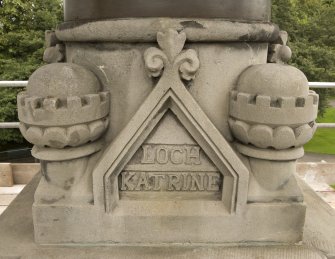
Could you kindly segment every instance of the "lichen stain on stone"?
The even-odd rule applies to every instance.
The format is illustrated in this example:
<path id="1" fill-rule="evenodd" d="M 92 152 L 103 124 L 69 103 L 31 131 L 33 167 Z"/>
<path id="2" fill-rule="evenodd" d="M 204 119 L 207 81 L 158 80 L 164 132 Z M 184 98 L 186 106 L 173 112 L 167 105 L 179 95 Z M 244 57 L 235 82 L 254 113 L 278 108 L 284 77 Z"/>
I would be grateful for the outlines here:
<path id="1" fill-rule="evenodd" d="M 269 38 L 269 36 L 271 41 L 276 39 L 277 35 L 278 35 L 277 30 L 275 34 L 274 32 L 271 38 L 267 30 L 262 29 L 256 34 L 251 33 L 245 34 L 239 37 L 239 41 L 260 41 L 258 40 L 265 38 L 263 37 Z"/>
<path id="2" fill-rule="evenodd" d="M 64 195 L 59 198 L 49 199 L 51 200 L 45 199 L 41 199 L 42 203 L 49 204 L 47 205 L 53 204 L 63 199 L 65 199 L 65 196 Z"/>
<path id="3" fill-rule="evenodd" d="M 64 186 L 64 190 L 69 190 L 72 186 L 74 182 L 74 177 L 71 178 L 65 181 Z"/>
<path id="4" fill-rule="evenodd" d="M 288 183 L 289 183 L 290 179 L 288 179 L 284 181 L 277 189 L 278 190 L 283 190 Z"/>
<path id="5" fill-rule="evenodd" d="M 184 21 L 179 23 L 185 28 L 192 28 L 201 29 L 205 29 L 204 25 L 203 25 L 200 23 L 196 21 Z"/>
<path id="6" fill-rule="evenodd" d="M 109 51 L 113 52 L 116 51 L 132 51 L 134 48 L 135 47 L 131 44 L 122 44 L 108 43 L 102 44 L 90 43 L 90 46 L 96 50 L 99 51 Z"/>
<path id="7" fill-rule="evenodd" d="M 59 147 L 57 148 L 62 148 L 64 145 L 62 142 L 54 140 L 50 140 L 49 143 L 50 145 L 48 146 Z"/>
<path id="8" fill-rule="evenodd" d="M 240 42 L 241 41 L 249 41 L 251 38 L 249 34 L 245 34 L 239 37 Z"/>
<path id="9" fill-rule="evenodd" d="M 70 136 L 71 142 L 74 143 L 78 143 L 80 140 L 80 136 L 78 132 L 77 131 L 73 132 Z"/>
<path id="10" fill-rule="evenodd" d="M 242 41 L 258 41 L 258 40 L 263 38 L 264 37 L 268 37 L 268 35 L 269 33 L 265 30 L 264 29 L 262 30 L 258 33 L 257 34 L 249 33 L 243 35 L 239 37 L 239 40 Z"/>

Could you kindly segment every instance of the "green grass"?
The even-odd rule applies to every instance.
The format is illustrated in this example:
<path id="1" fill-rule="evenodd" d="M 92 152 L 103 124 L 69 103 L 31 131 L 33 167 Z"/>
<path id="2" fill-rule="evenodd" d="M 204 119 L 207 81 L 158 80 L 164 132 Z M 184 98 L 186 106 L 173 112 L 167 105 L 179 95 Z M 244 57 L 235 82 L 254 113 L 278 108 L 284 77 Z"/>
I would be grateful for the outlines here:
<path id="1" fill-rule="evenodd" d="M 317 122 L 322 123 L 331 123 L 335 122 L 335 108 L 333 107 L 329 107 L 331 108 L 327 108 L 323 117 L 318 117 Z"/>
<path id="2" fill-rule="evenodd" d="M 335 184 L 331 185 L 330 185 L 335 191 Z"/>
<path id="3" fill-rule="evenodd" d="M 305 145 L 305 151 L 308 152 L 314 153 L 331 154 L 335 155 L 335 129 L 318 129 L 315 134 L 313 138 L 309 143 Z M 323 117 L 317 119 L 319 120 L 316 120 L 320 123 L 331 123 L 335 122 L 335 107 L 330 107 L 332 108 L 327 108 L 327 109 Z"/>
<path id="4" fill-rule="evenodd" d="M 312 140 L 304 146 L 306 152 L 316 153 L 329 154 L 334 154 L 335 156 L 335 129 L 318 129 L 315 134 Z"/>

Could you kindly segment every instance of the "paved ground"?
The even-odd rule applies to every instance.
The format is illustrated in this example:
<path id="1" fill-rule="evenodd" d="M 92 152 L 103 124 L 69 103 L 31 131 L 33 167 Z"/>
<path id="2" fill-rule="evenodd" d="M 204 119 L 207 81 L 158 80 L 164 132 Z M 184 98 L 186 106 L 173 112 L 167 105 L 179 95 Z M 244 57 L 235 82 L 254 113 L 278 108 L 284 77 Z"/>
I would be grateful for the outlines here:
<path id="1" fill-rule="evenodd" d="M 320 162 L 335 163 L 335 155 L 320 154 L 314 153 L 305 153 L 305 156 L 301 159 L 299 159 L 299 162 L 316 162 L 314 163 Z"/>
<path id="2" fill-rule="evenodd" d="M 335 209 L 335 189 L 334 189 L 324 182 L 318 181 L 316 180 L 316 176 L 314 176 L 311 174 L 307 173 L 305 176 L 301 177 L 319 196 L 333 208 Z"/>
<path id="3" fill-rule="evenodd" d="M 23 189 L 26 186 L 24 185 L 16 185 L 12 187 L 0 187 L 0 216 L 7 207 L 15 198 Z"/>

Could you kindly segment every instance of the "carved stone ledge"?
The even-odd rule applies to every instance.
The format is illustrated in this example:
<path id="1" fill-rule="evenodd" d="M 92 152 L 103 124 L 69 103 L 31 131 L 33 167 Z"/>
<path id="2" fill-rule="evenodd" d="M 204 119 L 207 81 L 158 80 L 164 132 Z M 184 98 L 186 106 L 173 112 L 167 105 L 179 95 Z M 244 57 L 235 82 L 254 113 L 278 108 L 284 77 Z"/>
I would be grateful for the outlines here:
<path id="1" fill-rule="evenodd" d="M 119 42 L 123 43 L 132 42 L 146 42 L 155 43 L 157 39 L 157 32 L 172 29 L 178 31 L 182 31 L 186 33 L 188 42 L 271 42 L 278 38 L 279 30 L 278 26 L 270 23 L 256 22 L 249 23 L 245 22 L 233 22 L 222 19 L 184 19 L 178 18 L 174 19 L 170 18 L 140 18 L 136 19 L 120 19 L 99 21 L 81 22 L 68 22 L 60 25 L 56 31 L 57 38 L 65 42 Z"/>

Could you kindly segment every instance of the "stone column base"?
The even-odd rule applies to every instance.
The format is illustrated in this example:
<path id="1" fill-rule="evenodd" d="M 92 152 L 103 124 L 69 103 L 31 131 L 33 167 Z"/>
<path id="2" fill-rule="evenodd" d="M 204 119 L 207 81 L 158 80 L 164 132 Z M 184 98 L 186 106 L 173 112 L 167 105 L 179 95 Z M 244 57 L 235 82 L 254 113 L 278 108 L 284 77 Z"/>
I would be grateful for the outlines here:
<path id="1" fill-rule="evenodd" d="M 304 231 L 304 242 L 297 244 L 265 243 L 261 241 L 257 243 L 223 244 L 158 244 L 154 245 L 142 244 L 120 244 L 116 243 L 102 247 L 94 244 L 86 247 L 73 245 L 69 246 L 57 245 L 50 246 L 46 245 L 40 246 L 35 244 L 33 234 L 32 211 L 33 196 L 39 180 L 37 176 L 24 190 L 5 212 L 0 218 L 0 258 L 46 258 L 50 257 L 57 258 L 110 258 L 111 254 L 115 258 L 193 258 L 237 258 L 241 259 L 248 258 L 299 258 L 303 259 L 316 258 L 334 258 L 335 252 L 335 211 L 332 209 L 308 187 L 304 183 L 300 182 L 306 200 L 307 210 L 306 224 Z M 91 231 L 91 235 L 96 234 Z M 55 216 L 54 220 L 58 220 Z"/>

